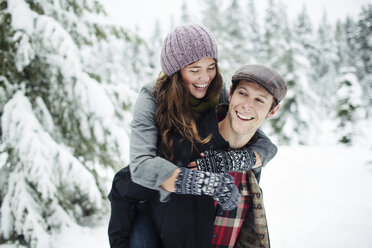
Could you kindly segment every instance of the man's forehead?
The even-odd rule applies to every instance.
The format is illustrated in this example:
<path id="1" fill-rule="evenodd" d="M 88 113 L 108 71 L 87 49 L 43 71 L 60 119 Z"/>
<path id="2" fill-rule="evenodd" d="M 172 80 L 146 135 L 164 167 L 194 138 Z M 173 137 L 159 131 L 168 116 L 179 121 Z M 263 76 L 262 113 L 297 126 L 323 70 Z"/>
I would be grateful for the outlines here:
<path id="1" fill-rule="evenodd" d="M 266 89 L 259 84 L 255 82 L 251 81 L 244 80 L 240 80 L 240 81 L 237 86 L 237 89 L 242 88 L 248 90 L 249 88 L 253 88 L 257 90 L 258 90 L 266 95 L 272 96 Z"/>

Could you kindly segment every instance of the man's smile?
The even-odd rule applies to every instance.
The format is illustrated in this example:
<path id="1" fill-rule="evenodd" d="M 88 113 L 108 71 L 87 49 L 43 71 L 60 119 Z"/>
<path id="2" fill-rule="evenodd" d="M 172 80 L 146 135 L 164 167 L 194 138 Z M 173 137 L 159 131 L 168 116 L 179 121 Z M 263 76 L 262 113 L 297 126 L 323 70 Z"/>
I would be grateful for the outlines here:
<path id="1" fill-rule="evenodd" d="M 239 119 L 246 121 L 249 121 L 254 119 L 254 117 L 247 115 L 245 115 L 237 111 L 236 110 L 236 115 L 237 115 Z"/>

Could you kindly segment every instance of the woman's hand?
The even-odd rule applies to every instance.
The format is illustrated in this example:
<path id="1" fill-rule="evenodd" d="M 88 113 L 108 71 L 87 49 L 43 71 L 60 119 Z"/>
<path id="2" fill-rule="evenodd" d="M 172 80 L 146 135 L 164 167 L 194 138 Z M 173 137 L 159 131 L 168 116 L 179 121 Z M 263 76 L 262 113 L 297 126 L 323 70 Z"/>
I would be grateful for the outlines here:
<path id="1" fill-rule="evenodd" d="M 163 189 L 169 192 L 175 192 L 175 187 L 176 181 L 180 172 L 180 170 L 178 167 L 174 172 L 169 178 L 165 180 L 161 186 Z"/>

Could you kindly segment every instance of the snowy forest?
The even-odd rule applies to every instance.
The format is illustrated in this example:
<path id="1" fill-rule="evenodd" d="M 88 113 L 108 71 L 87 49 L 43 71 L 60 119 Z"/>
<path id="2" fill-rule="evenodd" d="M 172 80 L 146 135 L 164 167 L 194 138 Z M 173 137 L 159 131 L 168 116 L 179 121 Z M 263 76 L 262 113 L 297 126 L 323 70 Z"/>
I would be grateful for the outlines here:
<path id="1" fill-rule="evenodd" d="M 102 2 L 95 0 L 0 0 L 1 35 L 0 40 L 0 205 L 0 244 L 10 243 L 35 248 L 53 247 L 54 238 L 62 229 L 77 226 L 89 226 L 93 221 L 107 216 L 110 207 L 107 198 L 114 173 L 129 163 L 129 146 L 131 111 L 139 90 L 144 84 L 155 80 L 160 72 L 160 52 L 162 40 L 170 30 L 158 22 L 154 22 L 153 33 L 147 37 L 143 37 L 132 27 L 114 24 L 109 17 Z M 284 6 L 277 0 L 268 0 L 268 7 L 262 16 L 258 16 L 254 0 L 242 1 L 200 0 L 203 8 L 199 22 L 210 28 L 217 40 L 220 57 L 219 63 L 227 88 L 234 70 L 245 64 L 264 64 L 277 70 L 286 80 L 289 90 L 278 114 L 262 128 L 277 145 L 319 145 L 366 146 L 372 150 L 372 3 L 362 7 L 358 18 L 347 17 L 331 24 L 325 11 L 321 23 L 314 25 L 305 5 L 294 21 L 289 19 Z M 187 1 L 183 1 L 182 13 L 171 25 L 192 22 Z"/>

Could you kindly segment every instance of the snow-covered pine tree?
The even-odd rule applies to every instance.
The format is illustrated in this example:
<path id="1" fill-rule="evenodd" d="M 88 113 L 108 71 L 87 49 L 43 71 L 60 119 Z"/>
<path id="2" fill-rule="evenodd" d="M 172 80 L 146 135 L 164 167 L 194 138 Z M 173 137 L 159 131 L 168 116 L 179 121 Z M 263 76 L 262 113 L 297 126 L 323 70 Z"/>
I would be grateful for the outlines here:
<path id="1" fill-rule="evenodd" d="M 229 81 L 229 78 L 225 77 L 225 73 L 227 73 L 228 63 L 223 59 L 224 55 L 224 43 L 228 41 L 224 40 L 226 36 L 225 33 L 227 29 L 225 23 L 223 1 L 219 0 L 203 0 L 201 3 L 202 8 L 201 13 L 202 11 L 202 22 L 207 28 L 211 30 L 216 39 L 218 47 L 219 57 L 220 58 L 218 64 L 225 82 Z"/>
<path id="2" fill-rule="evenodd" d="M 262 47 L 261 49 L 262 44 L 261 37 L 262 37 L 261 30 L 261 25 L 258 14 L 256 9 L 255 0 L 249 0 L 245 9 L 246 10 L 243 15 L 242 19 L 243 19 L 245 23 L 242 32 L 244 32 L 246 40 L 245 41 L 245 49 L 248 56 L 246 63 L 255 64 L 261 64 L 262 56 Z"/>
<path id="3" fill-rule="evenodd" d="M 335 93 L 337 86 L 335 80 L 337 76 L 336 66 L 337 56 L 337 47 L 335 41 L 335 33 L 333 27 L 328 20 L 326 11 L 324 11 L 323 16 L 318 28 L 316 37 L 314 59 L 311 61 L 314 72 L 313 84 L 315 91 L 321 100 L 321 104 L 327 110 L 331 108 L 331 103 L 329 100 Z"/>
<path id="4" fill-rule="evenodd" d="M 292 36 L 291 31 L 288 20 L 286 8 L 280 3 L 278 3 L 274 0 L 269 0 L 269 5 L 266 10 L 265 17 L 264 31 L 263 44 L 263 63 L 268 66 L 272 67 L 273 69 L 277 70 L 284 76 L 292 71 L 291 56 L 293 56 L 292 46 L 291 48 Z"/>
<path id="5" fill-rule="evenodd" d="M 314 92 L 312 79 L 313 71 L 311 62 L 314 56 L 314 41 L 312 24 L 305 5 L 294 21 L 290 33 L 290 53 L 288 53 L 288 59 L 289 64 L 288 68 L 292 77 L 288 79 L 289 93 L 282 107 L 280 114 L 289 115 L 287 118 L 279 118 L 283 123 L 283 120 L 288 120 L 283 130 L 285 134 L 290 134 L 290 130 L 293 129 L 294 133 L 291 138 L 291 143 L 308 144 L 317 144 L 323 136 L 321 134 L 323 130 L 321 130 L 322 122 L 326 117 L 325 111 L 319 102 L 319 98 Z M 320 121 L 314 122 L 315 119 Z M 292 121 L 292 128 L 290 125 Z"/>
<path id="6" fill-rule="evenodd" d="M 226 28 L 223 34 L 223 42 L 219 43 L 219 47 L 221 48 L 221 54 L 220 58 L 224 65 L 224 78 L 226 78 L 226 82 L 230 82 L 231 77 L 236 70 L 243 65 L 248 64 L 251 56 L 246 50 L 246 46 L 247 40 L 243 19 L 242 8 L 241 4 L 239 0 L 232 0 L 227 7 L 223 14 L 223 17 Z"/>
<path id="7" fill-rule="evenodd" d="M 150 42 L 147 43 L 148 58 L 149 64 L 148 66 L 151 71 L 151 81 L 154 81 L 161 70 L 159 61 L 161 48 L 162 47 L 163 35 L 161 26 L 159 20 L 155 20 L 153 32 L 150 38 Z"/>
<path id="8" fill-rule="evenodd" d="M 142 38 L 138 36 L 133 34 L 131 37 L 131 42 L 125 43 L 123 51 L 121 55 L 123 62 L 122 64 L 131 72 L 127 75 L 131 75 L 133 77 L 129 81 L 125 81 L 130 84 L 133 89 L 139 90 L 143 86 L 151 81 L 155 80 L 154 70 L 150 66 L 150 58 L 148 55 L 148 45 Z M 139 33 L 139 27 L 137 27 L 135 32 Z M 125 66 L 129 63 L 128 67 Z M 154 49 L 156 47 L 151 47 Z"/>
<path id="9" fill-rule="evenodd" d="M 31 247 L 52 247 L 53 235 L 61 229 L 82 223 L 86 217 L 99 213 L 104 214 L 107 206 L 106 196 L 114 171 L 128 164 L 128 123 L 131 118 L 130 108 L 136 94 L 122 81 L 121 73 L 125 73 L 117 59 L 107 60 L 109 55 L 96 58 L 106 53 L 108 47 L 107 43 L 114 42 L 120 54 L 124 46 L 117 45 L 119 40 L 124 43 L 129 42 L 127 34 L 121 29 L 106 22 L 104 10 L 97 0 L 74 1 L 34 0 L 2 0 L 0 6 L 0 18 L 2 33 L 0 40 L 1 48 L 0 86 L 1 104 L 1 143 L 0 147 L 1 205 L 0 235 L 2 242 L 11 241 Z M 111 67 L 117 70 L 104 70 Z"/>
<path id="10" fill-rule="evenodd" d="M 186 0 L 183 0 L 182 2 L 181 13 L 182 11 L 181 18 L 181 22 L 184 23 L 188 23 L 192 20 L 191 19 L 189 11 L 189 8 Z"/>
<path id="11" fill-rule="evenodd" d="M 272 117 L 264 128 L 269 131 L 270 137 L 274 137 L 281 144 L 290 144 L 292 139 L 298 142 L 299 138 L 299 132 L 305 130 L 304 126 L 306 126 L 303 120 L 300 119 L 299 110 L 298 88 L 296 87 L 298 83 L 298 76 L 295 74 L 292 36 L 284 6 L 274 0 L 269 0 L 265 15 L 264 32 L 262 47 L 263 57 L 262 63 L 267 66 L 279 72 L 287 83 L 288 90 L 288 94 L 285 100 L 281 104 L 281 110 L 273 119 Z M 270 130 L 267 126 L 271 126 Z M 296 129 L 297 127 L 303 130 Z"/>
<path id="12" fill-rule="evenodd" d="M 362 108 L 362 89 L 355 74 L 356 74 L 355 68 L 352 67 L 348 68 L 343 68 L 339 71 L 341 75 L 337 78 L 338 88 L 336 93 L 335 108 L 335 116 L 338 122 L 338 126 L 336 130 L 335 130 L 338 136 L 338 142 L 345 144 L 352 145 L 356 136 L 360 135 L 363 131 L 358 124 L 359 122 L 363 121 L 365 117 L 364 108 Z"/>
<path id="13" fill-rule="evenodd" d="M 337 55 L 338 59 L 335 62 L 336 70 L 339 71 L 340 69 L 351 65 L 350 61 L 352 52 L 353 53 L 355 53 L 355 46 L 350 46 L 350 41 L 352 40 L 349 40 L 347 31 L 346 31 L 352 22 L 351 18 L 350 17 L 346 19 L 346 24 L 339 20 L 336 22 L 335 37 L 337 51 Z"/>
<path id="14" fill-rule="evenodd" d="M 222 11 L 221 7 L 222 5 L 222 1 L 220 0 L 203 0 L 201 6 L 202 4 L 202 18 L 203 16 L 202 23 L 207 27 L 209 28 L 214 35 L 217 40 L 217 43 L 222 37 L 223 39 L 222 33 L 224 32 L 223 27 L 224 27 L 222 17 Z"/>
<path id="15" fill-rule="evenodd" d="M 355 37 L 357 46 L 357 49 L 362 53 L 362 57 L 361 57 L 363 64 L 363 70 L 366 74 L 371 74 L 372 72 L 372 46 L 370 38 L 372 34 L 372 5 L 371 3 L 363 7 L 361 12 L 359 16 L 359 19 L 357 23 L 357 28 Z M 362 69 L 362 68 L 358 68 L 358 69 Z"/>
<path id="16" fill-rule="evenodd" d="M 314 72 L 310 66 L 315 63 L 315 45 L 316 41 L 314 37 L 314 31 L 312 22 L 308 13 L 306 5 L 304 4 L 301 11 L 295 20 L 294 19 L 293 26 L 294 38 L 296 42 L 299 46 L 297 46 L 298 51 L 305 60 L 306 61 L 302 61 L 303 64 L 307 64 L 308 69 L 306 73 L 307 77 L 311 79 L 315 77 Z"/>
<path id="17" fill-rule="evenodd" d="M 358 58 L 360 58 L 360 63 L 357 64 L 358 76 L 363 89 L 363 99 L 365 99 L 368 116 L 368 118 L 372 118 L 372 44 L 371 40 L 372 34 L 372 5 L 371 3 L 363 7 L 358 20 L 355 31 L 355 41 L 357 50 Z"/>
<path id="18" fill-rule="evenodd" d="M 312 122 L 315 116 L 316 107 L 313 106 L 318 106 L 317 99 L 309 83 L 309 72 L 311 68 L 306 47 L 309 38 L 305 32 L 309 30 L 309 23 L 306 23 L 306 15 L 302 12 L 295 23 L 294 27 L 290 27 L 286 18 L 282 18 L 282 22 L 277 24 L 281 31 L 277 34 L 275 29 L 271 35 L 282 42 L 276 45 L 281 47 L 280 51 L 275 51 L 275 46 L 273 49 L 272 67 L 278 71 L 285 79 L 287 84 L 288 90 L 287 96 L 281 104 L 281 110 L 269 121 L 273 131 L 272 136 L 277 137 L 279 143 L 284 144 L 307 144 L 311 142 L 310 138 L 317 138 L 317 123 Z M 278 12 L 283 17 L 285 16 L 285 8 L 279 6 Z"/>
<path id="19" fill-rule="evenodd" d="M 263 46 L 262 45 L 263 55 L 263 63 L 271 67 L 278 59 L 277 54 L 279 50 L 283 48 L 284 43 L 283 30 L 283 19 L 280 15 L 279 5 L 274 0 L 268 0 L 268 6 L 265 12 L 264 20 Z"/>

